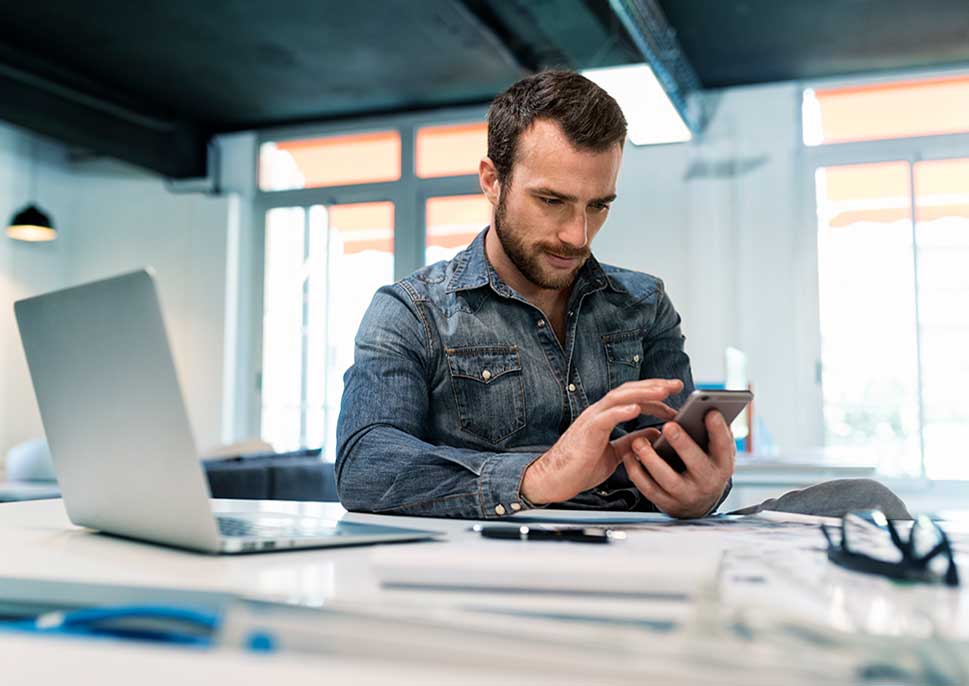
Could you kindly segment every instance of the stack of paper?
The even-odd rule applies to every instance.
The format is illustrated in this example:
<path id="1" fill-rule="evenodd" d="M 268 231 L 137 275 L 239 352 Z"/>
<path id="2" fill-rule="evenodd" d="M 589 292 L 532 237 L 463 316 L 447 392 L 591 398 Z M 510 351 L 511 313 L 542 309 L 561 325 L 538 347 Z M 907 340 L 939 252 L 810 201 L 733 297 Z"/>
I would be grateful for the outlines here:
<path id="1" fill-rule="evenodd" d="M 438 544 L 378 548 L 373 551 L 372 566 L 381 583 L 388 586 L 397 586 L 542 592 L 559 592 L 660 597 L 689 597 L 714 584 L 724 549 L 705 538 L 699 539 L 684 535 L 660 536 L 634 536 L 607 544 L 595 544 L 525 541 L 474 540 L 460 547 Z"/>

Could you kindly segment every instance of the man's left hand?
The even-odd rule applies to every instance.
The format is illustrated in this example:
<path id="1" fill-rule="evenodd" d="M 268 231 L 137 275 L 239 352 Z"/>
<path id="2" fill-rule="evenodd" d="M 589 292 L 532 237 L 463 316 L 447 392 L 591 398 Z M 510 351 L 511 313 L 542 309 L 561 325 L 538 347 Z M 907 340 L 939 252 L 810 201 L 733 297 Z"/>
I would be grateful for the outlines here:
<path id="1" fill-rule="evenodd" d="M 735 442 L 729 427 L 720 412 L 712 410 L 704 418 L 709 437 L 709 454 L 703 451 L 681 426 L 671 421 L 664 425 L 663 434 L 686 465 L 687 470 L 679 474 L 653 449 L 652 442 L 660 433 L 653 429 L 629 442 L 627 450 L 623 452 L 622 459 L 629 477 L 641 493 L 666 514 L 681 518 L 702 517 L 712 509 L 723 495 L 727 483 L 734 471 L 735 457 Z"/>

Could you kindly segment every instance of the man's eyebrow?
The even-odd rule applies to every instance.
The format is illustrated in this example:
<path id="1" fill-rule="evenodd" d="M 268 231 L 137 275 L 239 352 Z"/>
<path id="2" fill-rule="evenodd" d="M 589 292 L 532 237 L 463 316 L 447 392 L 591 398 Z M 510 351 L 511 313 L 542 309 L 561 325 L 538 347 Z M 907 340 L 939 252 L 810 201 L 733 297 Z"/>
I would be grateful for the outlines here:
<path id="1" fill-rule="evenodd" d="M 578 198 L 575 196 L 559 192 L 546 187 L 539 187 L 531 190 L 532 194 L 536 195 L 552 197 L 569 202 L 575 202 Z"/>
<path id="2" fill-rule="evenodd" d="M 530 190 L 533 195 L 552 197 L 569 202 L 575 202 L 578 198 L 575 196 L 559 192 L 546 187 L 541 187 Z M 610 203 L 616 199 L 616 194 L 612 194 L 599 198 L 593 199 L 591 203 Z"/>

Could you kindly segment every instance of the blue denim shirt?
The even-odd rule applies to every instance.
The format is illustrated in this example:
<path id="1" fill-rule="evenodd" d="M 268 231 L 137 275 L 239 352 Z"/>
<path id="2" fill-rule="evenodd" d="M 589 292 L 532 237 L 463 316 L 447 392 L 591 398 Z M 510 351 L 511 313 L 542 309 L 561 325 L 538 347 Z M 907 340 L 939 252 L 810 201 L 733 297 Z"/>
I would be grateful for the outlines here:
<path id="1" fill-rule="evenodd" d="M 651 378 L 680 378 L 685 389 L 667 402 L 678 408 L 693 388 L 689 360 L 684 350 L 679 318 L 658 278 L 601 264 L 591 256 L 578 273 L 569 301 L 565 345 L 561 345 L 544 313 L 503 282 L 485 257 L 485 231 L 449 262 L 439 262 L 377 292 L 356 335 L 354 364 L 346 373 L 337 437 L 336 477 L 340 500 L 350 510 L 445 517 L 496 518 L 528 507 L 519 491 L 525 469 L 555 442 L 579 414 L 608 391 L 628 381 Z M 573 508 L 656 511 L 656 507 L 640 494 L 621 467 L 608 481 L 558 506 Z M 619 427 L 613 436 L 662 422 L 646 415 Z"/>

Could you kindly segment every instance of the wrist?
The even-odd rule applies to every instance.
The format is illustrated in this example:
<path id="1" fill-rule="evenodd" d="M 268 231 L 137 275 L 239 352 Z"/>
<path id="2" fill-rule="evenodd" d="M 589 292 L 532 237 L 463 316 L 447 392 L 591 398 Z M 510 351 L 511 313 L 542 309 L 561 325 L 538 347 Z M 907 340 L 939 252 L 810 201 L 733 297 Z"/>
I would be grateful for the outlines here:
<path id="1" fill-rule="evenodd" d="M 534 505 L 543 505 L 552 501 L 546 497 L 545 489 L 544 466 L 545 454 L 537 460 L 529 465 L 524 472 L 520 489 L 520 493 L 524 500 Z"/>

